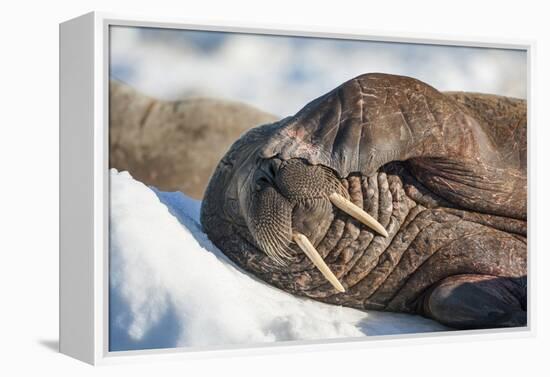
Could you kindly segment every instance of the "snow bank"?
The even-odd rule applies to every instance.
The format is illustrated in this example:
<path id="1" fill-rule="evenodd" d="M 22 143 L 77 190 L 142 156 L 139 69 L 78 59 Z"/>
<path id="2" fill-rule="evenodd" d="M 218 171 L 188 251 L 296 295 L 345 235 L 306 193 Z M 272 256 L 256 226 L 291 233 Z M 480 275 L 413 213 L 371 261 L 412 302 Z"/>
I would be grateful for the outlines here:
<path id="1" fill-rule="evenodd" d="M 439 324 L 420 317 L 401 314 L 366 312 L 321 303 L 296 297 L 269 286 L 239 270 L 216 248 L 200 230 L 199 219 L 200 202 L 186 197 L 180 193 L 167 193 L 158 191 L 134 180 L 127 172 L 120 173 L 113 169 L 111 174 L 110 250 L 110 351 L 185 346 L 216 346 L 290 340 L 308 340 L 444 330 Z"/>

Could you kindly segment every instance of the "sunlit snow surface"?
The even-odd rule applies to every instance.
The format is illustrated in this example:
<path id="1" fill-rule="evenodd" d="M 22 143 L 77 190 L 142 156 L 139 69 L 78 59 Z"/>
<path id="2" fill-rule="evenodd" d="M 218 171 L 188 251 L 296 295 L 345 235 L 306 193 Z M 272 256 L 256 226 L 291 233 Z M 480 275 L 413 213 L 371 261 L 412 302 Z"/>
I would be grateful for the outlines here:
<path id="1" fill-rule="evenodd" d="M 446 330 L 441 325 L 421 317 L 400 314 L 362 311 L 325 304 L 293 296 L 270 286 L 248 275 L 236 267 L 212 244 L 201 230 L 199 222 L 200 201 L 193 200 L 178 192 L 172 193 L 160 192 L 135 180 L 126 172 L 111 170 L 110 179 L 110 351 L 189 346 L 219 346 L 293 340 L 314 340 L 403 333 L 413 333 Z"/>

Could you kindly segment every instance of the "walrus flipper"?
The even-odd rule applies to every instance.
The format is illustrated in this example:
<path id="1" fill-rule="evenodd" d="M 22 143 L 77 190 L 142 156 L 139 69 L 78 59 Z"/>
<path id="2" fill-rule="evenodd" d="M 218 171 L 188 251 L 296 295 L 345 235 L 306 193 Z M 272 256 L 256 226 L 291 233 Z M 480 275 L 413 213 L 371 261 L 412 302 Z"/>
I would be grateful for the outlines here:
<path id="1" fill-rule="evenodd" d="M 423 299 L 421 311 L 423 315 L 430 317 L 446 325 L 459 329 L 473 329 L 503 327 L 515 327 L 526 326 L 527 322 L 526 299 L 527 295 L 526 286 L 526 277 L 519 278 L 499 277 L 484 275 L 465 274 L 450 276 L 432 287 Z"/>

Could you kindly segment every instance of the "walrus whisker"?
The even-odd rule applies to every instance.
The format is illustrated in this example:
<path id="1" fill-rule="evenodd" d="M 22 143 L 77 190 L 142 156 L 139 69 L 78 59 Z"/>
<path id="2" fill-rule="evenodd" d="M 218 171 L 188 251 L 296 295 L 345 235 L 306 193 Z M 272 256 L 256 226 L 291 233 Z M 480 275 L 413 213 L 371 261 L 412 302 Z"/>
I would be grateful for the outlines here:
<path id="1" fill-rule="evenodd" d="M 284 264 L 281 257 L 279 255 L 276 251 L 276 247 L 274 243 L 269 238 L 267 235 L 262 235 L 264 236 L 258 237 L 256 241 L 261 250 L 263 250 L 265 254 L 277 264 L 283 266 Z"/>
<path id="2" fill-rule="evenodd" d="M 388 233 L 382 225 L 370 215 L 362 209 L 341 195 L 335 192 L 329 196 L 330 201 L 337 207 L 365 225 L 372 229 L 384 237 L 388 237 Z"/>
<path id="3" fill-rule="evenodd" d="M 300 248 L 316 267 L 331 284 L 340 292 L 345 292 L 345 289 L 330 269 L 326 264 L 321 256 L 306 236 L 300 233 L 295 232 L 293 235 L 293 239 Z"/>
<path id="4" fill-rule="evenodd" d="M 261 239 L 261 248 L 266 254 L 269 257 L 279 265 L 282 266 L 288 266 L 288 261 L 291 257 L 289 253 L 285 250 L 285 246 L 283 242 L 275 235 L 270 232 L 263 232 Z"/>
<path id="5" fill-rule="evenodd" d="M 293 258 L 292 257 L 292 252 L 291 250 L 287 245 L 291 242 L 284 237 L 279 234 L 281 233 L 275 233 L 273 236 L 276 241 L 278 242 L 279 254 L 283 257 L 289 259 Z"/>

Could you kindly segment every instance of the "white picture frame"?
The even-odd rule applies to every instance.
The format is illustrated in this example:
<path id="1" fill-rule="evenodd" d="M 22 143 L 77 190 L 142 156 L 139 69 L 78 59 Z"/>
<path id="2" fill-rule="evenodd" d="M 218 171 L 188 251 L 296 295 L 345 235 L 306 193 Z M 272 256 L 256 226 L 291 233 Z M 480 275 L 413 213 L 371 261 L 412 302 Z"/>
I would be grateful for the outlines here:
<path id="1" fill-rule="evenodd" d="M 397 335 L 358 339 L 339 339 L 327 341 L 295 341 L 256 345 L 213 348 L 178 348 L 158 350 L 108 352 L 108 245 L 109 233 L 108 214 L 109 198 L 108 175 L 108 104 L 109 26 L 132 26 L 304 36 L 445 45 L 526 50 L 528 66 L 527 98 L 528 110 L 528 141 L 532 140 L 531 107 L 532 56 L 535 42 L 522 41 L 452 38 L 433 35 L 367 32 L 355 30 L 302 27 L 290 28 L 286 26 L 227 23 L 211 24 L 187 20 L 138 17 L 92 12 L 60 24 L 60 352 L 91 364 L 107 364 L 143 360 L 196 358 L 277 352 L 281 353 L 328 349 L 346 349 L 358 347 L 375 347 L 396 343 L 412 343 L 470 341 L 484 338 L 533 337 L 535 321 L 533 308 L 534 256 L 529 243 L 528 260 L 528 324 L 527 328 L 490 330 L 473 330 L 450 333 L 433 333 L 409 335 Z M 534 214 L 529 200 L 529 222 Z"/>

